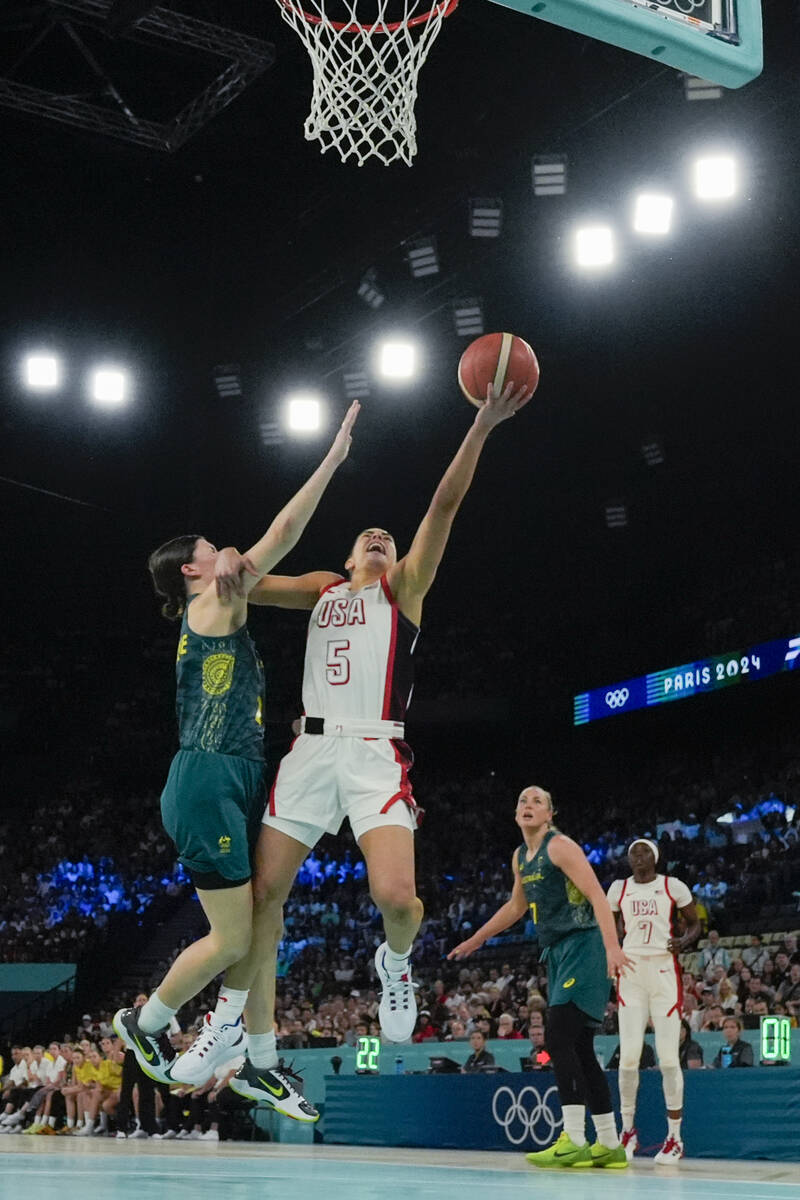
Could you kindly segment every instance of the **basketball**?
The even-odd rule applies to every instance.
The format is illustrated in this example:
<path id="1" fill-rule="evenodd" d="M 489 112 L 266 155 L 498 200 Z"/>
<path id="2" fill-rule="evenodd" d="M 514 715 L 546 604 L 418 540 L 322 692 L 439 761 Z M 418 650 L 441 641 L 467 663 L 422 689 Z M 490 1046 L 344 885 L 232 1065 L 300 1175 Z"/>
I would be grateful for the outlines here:
<path id="1" fill-rule="evenodd" d="M 532 395 L 538 385 L 540 372 L 536 356 L 530 345 L 521 338 L 510 333 L 490 333 L 482 336 L 471 342 L 462 354 L 458 368 L 458 379 L 460 387 L 466 398 L 478 408 L 485 402 L 488 385 L 493 383 L 495 395 L 499 394 L 510 381 L 518 387 L 525 387 L 528 394 Z"/>

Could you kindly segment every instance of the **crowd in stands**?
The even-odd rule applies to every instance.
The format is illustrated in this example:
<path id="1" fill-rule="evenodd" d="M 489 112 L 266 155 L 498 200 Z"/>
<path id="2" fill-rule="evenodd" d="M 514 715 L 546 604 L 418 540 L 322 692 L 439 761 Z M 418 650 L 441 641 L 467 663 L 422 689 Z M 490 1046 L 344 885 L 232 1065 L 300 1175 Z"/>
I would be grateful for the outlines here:
<path id="1" fill-rule="evenodd" d="M 13 1046 L 3 1083 L 0 1134 L 130 1137 L 213 1141 L 251 1135 L 249 1104 L 230 1090 L 229 1081 L 244 1061 L 239 1057 L 225 1063 L 200 1087 L 156 1085 L 139 1071 L 134 1058 L 115 1035 L 108 1010 L 94 1018 L 87 1013 L 73 1036 L 47 1046 Z M 754 934 L 745 948 L 731 951 L 712 928 L 701 950 L 684 955 L 681 1061 L 685 1069 L 754 1066 L 753 1046 L 741 1036 L 742 1029 L 757 1029 L 762 1014 L 786 1014 L 795 1028 L 800 1021 L 800 950 L 796 933 L 773 935 L 769 942 Z M 518 1041 L 529 1070 L 550 1070 L 546 1031 L 547 979 L 533 951 L 518 948 L 497 966 L 449 965 L 434 975 L 420 965 L 419 1015 L 413 1042 L 469 1042 L 471 1052 L 460 1069 L 467 1073 L 494 1068 L 495 1060 L 485 1043 L 492 1039 Z M 283 1052 L 318 1047 L 355 1046 L 361 1037 L 379 1037 L 378 994 L 371 965 L 346 954 L 327 985 L 306 964 L 279 991 L 276 1018 L 277 1043 Z M 187 1050 L 198 1030 L 200 1014 L 196 1005 L 181 1012 L 183 1022 L 198 1014 L 185 1032 L 174 1020 L 169 1034 L 177 1050 Z M 718 1033 L 716 1053 L 706 1061 L 696 1033 Z M 616 1004 L 611 990 L 602 1032 L 617 1035 Z M 641 1067 L 656 1067 L 652 1048 L 646 1044 Z M 606 1065 L 609 1070 L 618 1064 L 618 1050 Z"/>

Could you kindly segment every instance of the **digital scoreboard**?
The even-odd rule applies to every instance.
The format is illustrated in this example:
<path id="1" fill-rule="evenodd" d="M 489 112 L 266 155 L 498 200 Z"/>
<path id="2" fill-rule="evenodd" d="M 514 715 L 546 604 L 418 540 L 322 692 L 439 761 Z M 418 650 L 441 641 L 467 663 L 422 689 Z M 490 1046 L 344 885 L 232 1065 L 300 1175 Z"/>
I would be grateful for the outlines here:
<path id="1" fill-rule="evenodd" d="M 579 726 L 601 718 L 617 715 L 768 677 L 777 673 L 796 669 L 800 663 L 800 635 L 789 638 L 777 639 L 748 648 L 665 669 L 584 692 L 574 697 L 573 710 L 573 725 Z"/>
<path id="2" fill-rule="evenodd" d="M 763 1063 L 774 1064 L 790 1064 L 791 1058 L 791 1022 L 789 1016 L 762 1016 L 760 1022 L 760 1058 Z"/>

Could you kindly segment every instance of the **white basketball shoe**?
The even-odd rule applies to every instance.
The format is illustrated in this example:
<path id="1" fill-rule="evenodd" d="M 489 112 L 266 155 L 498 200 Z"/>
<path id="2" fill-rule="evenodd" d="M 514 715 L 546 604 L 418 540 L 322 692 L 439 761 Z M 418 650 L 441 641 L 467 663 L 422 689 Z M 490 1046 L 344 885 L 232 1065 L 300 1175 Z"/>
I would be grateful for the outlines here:
<path id="1" fill-rule="evenodd" d="M 405 967 L 401 972 L 388 971 L 385 960 L 388 945 L 385 941 L 379 946 L 374 959 L 376 970 L 383 990 L 380 1002 L 378 1015 L 381 1029 L 386 1038 L 393 1042 L 405 1042 L 410 1040 L 415 1027 L 417 1015 L 417 1005 L 414 990 L 416 986 L 412 981 L 410 964 L 406 961 Z"/>

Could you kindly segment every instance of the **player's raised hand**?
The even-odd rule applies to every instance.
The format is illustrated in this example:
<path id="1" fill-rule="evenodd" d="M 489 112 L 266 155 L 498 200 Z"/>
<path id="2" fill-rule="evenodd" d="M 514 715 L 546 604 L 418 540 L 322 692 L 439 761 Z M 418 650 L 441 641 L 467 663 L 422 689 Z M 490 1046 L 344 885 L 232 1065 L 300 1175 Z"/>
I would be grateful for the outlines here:
<path id="1" fill-rule="evenodd" d="M 500 394 L 496 395 L 492 383 L 488 385 L 486 398 L 475 419 L 475 424 L 479 427 L 489 430 L 516 414 L 532 397 L 533 391 L 526 387 L 517 387 L 514 382 L 510 380 Z"/>
<path id="2" fill-rule="evenodd" d="M 612 948 L 606 947 L 607 965 L 607 973 L 609 978 L 614 979 L 625 976 L 626 969 L 635 970 L 635 964 L 625 953 L 622 946 L 618 945 Z"/>
<path id="3" fill-rule="evenodd" d="M 361 408 L 359 401 L 355 399 L 348 410 L 330 449 L 329 456 L 339 465 L 347 458 L 351 445 L 353 428 Z"/>
<path id="4" fill-rule="evenodd" d="M 236 597 L 244 597 L 246 593 L 243 586 L 243 578 L 245 571 L 259 578 L 259 573 L 248 557 L 241 555 L 235 547 L 226 547 L 218 552 L 215 559 L 215 584 L 217 597 L 224 602 L 229 602 Z"/>
<path id="5" fill-rule="evenodd" d="M 464 941 L 452 949 L 447 956 L 447 960 L 456 960 L 467 957 L 480 948 L 484 943 L 474 935 L 472 937 Z"/>

